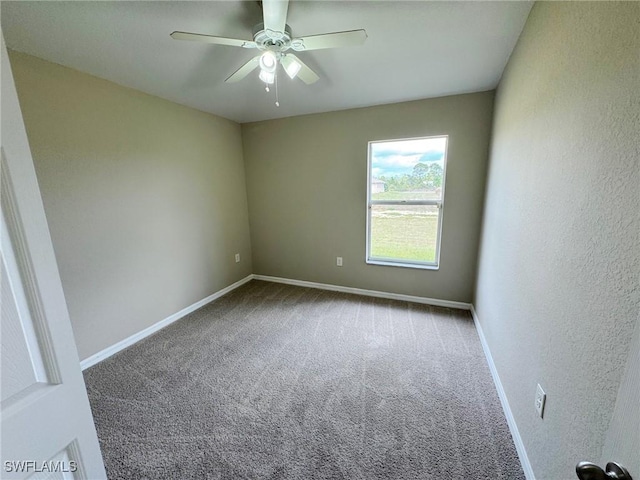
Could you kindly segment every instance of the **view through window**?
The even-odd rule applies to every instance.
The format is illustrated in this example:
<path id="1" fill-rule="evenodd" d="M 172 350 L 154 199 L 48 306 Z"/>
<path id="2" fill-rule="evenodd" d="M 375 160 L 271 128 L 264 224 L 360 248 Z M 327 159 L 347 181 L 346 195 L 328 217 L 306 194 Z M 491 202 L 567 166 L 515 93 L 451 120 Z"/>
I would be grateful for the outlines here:
<path id="1" fill-rule="evenodd" d="M 428 268 L 438 268 L 445 180 L 447 136 L 369 142 L 368 179 L 367 263 L 373 263 Z"/>

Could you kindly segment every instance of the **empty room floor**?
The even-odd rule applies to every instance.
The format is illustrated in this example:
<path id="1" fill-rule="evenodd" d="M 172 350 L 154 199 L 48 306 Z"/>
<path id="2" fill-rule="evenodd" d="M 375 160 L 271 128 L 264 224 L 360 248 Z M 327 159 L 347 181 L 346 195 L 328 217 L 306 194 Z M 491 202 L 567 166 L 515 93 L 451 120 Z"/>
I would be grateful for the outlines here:
<path id="1" fill-rule="evenodd" d="M 254 280 L 129 348 L 85 371 L 85 379 L 108 476 L 112 479 L 166 478 L 253 479 L 524 479 L 524 475 L 469 312 L 412 303 L 258 281 Z"/>

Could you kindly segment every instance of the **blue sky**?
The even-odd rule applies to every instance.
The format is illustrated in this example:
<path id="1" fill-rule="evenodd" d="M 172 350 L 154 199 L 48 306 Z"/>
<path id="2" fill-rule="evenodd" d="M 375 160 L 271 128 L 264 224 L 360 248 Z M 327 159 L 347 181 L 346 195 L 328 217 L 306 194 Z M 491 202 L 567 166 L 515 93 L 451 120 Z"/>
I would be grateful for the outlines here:
<path id="1" fill-rule="evenodd" d="M 446 149 L 446 137 L 428 138 L 408 140 L 377 142 L 371 144 L 371 150 L 372 172 L 374 177 L 402 175 L 411 173 L 415 165 L 420 162 L 425 163 L 436 162 L 443 166 L 444 160 L 444 153 Z"/>

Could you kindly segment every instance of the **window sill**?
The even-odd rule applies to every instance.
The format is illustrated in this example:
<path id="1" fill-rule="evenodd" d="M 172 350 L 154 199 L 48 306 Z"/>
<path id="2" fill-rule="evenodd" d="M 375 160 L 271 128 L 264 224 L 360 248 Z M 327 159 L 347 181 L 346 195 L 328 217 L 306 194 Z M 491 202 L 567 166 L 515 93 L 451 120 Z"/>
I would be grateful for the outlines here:
<path id="1" fill-rule="evenodd" d="M 367 264 L 376 265 L 397 267 L 410 268 L 428 270 L 439 270 L 439 265 L 432 265 L 413 263 L 405 263 L 393 261 L 389 261 L 372 259 L 367 259 L 366 262 Z"/>

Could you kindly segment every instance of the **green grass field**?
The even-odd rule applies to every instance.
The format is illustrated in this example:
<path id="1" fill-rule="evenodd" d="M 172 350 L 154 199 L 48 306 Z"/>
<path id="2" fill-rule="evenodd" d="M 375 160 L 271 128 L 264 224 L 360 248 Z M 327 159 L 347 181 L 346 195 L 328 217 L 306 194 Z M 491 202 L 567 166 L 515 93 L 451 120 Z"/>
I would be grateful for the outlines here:
<path id="1" fill-rule="evenodd" d="M 420 190 L 421 191 L 388 191 L 375 193 L 371 195 L 371 200 L 437 200 L 441 198 L 441 192 Z"/>
<path id="2" fill-rule="evenodd" d="M 371 249 L 370 253 L 372 257 L 383 257 L 430 262 L 434 262 L 436 246 L 438 218 L 438 207 L 426 206 L 405 207 L 399 206 L 375 206 L 372 212 L 371 223 Z"/>

